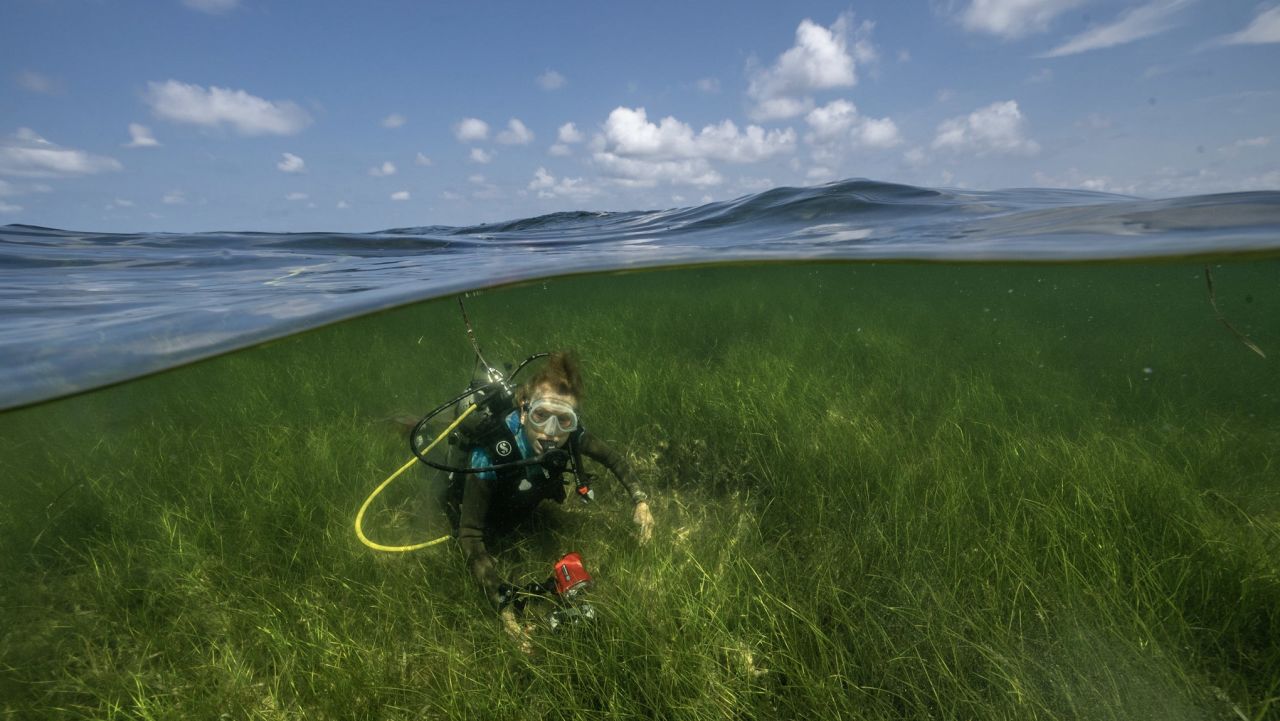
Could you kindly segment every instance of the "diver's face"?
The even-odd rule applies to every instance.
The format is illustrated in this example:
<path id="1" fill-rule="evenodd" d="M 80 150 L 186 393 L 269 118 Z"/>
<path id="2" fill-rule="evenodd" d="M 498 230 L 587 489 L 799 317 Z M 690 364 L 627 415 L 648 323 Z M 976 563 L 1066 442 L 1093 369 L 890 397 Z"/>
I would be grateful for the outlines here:
<path id="1" fill-rule="evenodd" d="M 527 438 L 534 446 L 535 453 L 544 453 L 554 448 L 562 447 L 577 426 L 577 398 L 571 395 L 557 393 L 546 386 L 538 386 L 531 395 L 528 403 L 521 411 L 520 420 Z"/>

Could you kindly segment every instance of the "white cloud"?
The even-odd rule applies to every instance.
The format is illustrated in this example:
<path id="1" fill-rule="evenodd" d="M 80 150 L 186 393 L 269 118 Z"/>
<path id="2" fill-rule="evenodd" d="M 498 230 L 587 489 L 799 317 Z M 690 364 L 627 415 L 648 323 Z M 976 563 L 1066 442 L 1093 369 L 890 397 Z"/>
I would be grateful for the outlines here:
<path id="1" fill-rule="evenodd" d="M 49 95 L 53 95 L 58 93 L 60 89 L 59 83 L 47 75 L 30 70 L 22 70 L 16 76 L 16 81 L 20 86 L 29 91 Z"/>
<path id="2" fill-rule="evenodd" d="M 384 177 L 396 174 L 397 170 L 396 166 L 390 161 L 385 161 L 379 166 L 375 166 L 368 171 L 369 175 L 376 177 Z"/>
<path id="3" fill-rule="evenodd" d="M 904 153 L 904 159 L 911 167 L 918 168 L 922 167 L 927 163 L 928 159 L 927 155 L 923 148 L 915 146 Z"/>
<path id="4" fill-rule="evenodd" d="M 211 14 L 220 14 L 231 10 L 237 7 L 239 0 L 182 0 L 183 4 L 189 8 L 204 12 Z"/>
<path id="5" fill-rule="evenodd" d="M 766 131 L 753 125 L 741 130 L 730 120 L 705 127 L 695 134 L 690 126 L 669 115 L 656 124 L 648 121 L 644 108 L 617 107 L 609 116 L 600 135 L 593 142 L 595 163 L 620 183 L 647 187 L 662 181 L 705 186 L 719 184 L 724 180 L 709 164 L 710 160 L 744 163 L 755 163 L 794 150 L 796 135 L 792 129 Z"/>
<path id="6" fill-rule="evenodd" d="M 162 203 L 170 205 L 175 205 L 186 204 L 187 202 L 184 191 L 178 190 L 171 190 L 162 197 Z"/>
<path id="7" fill-rule="evenodd" d="M 130 142 L 124 145 L 127 147 L 134 148 L 149 147 L 156 147 L 161 144 L 154 138 L 150 129 L 146 126 L 136 123 L 130 123 L 128 127 L 131 138 Z"/>
<path id="8" fill-rule="evenodd" d="M 560 126 L 558 130 L 558 142 L 549 147 L 548 154 L 555 156 L 569 156 L 572 152 L 570 145 L 580 143 L 585 139 L 583 134 L 578 130 L 575 124 L 571 122 L 567 122 Z"/>
<path id="9" fill-rule="evenodd" d="M 501 132 L 497 135 L 496 140 L 500 143 L 511 145 L 524 145 L 529 143 L 534 139 L 534 135 L 519 119 L 513 118 L 508 121 L 507 129 Z"/>
<path id="10" fill-rule="evenodd" d="M 973 0 L 961 15 L 961 22 L 967 30 L 995 35 L 1008 39 L 1017 39 L 1031 34 L 1045 31 L 1054 18 L 1072 8 L 1082 4 L 1083 0 Z"/>
<path id="11" fill-rule="evenodd" d="M 417 152 L 415 160 L 416 165 L 421 166 L 430 166 L 434 164 L 430 157 L 427 156 L 421 152 Z"/>
<path id="12" fill-rule="evenodd" d="M 123 166 L 113 158 L 91 154 L 85 151 L 61 147 L 41 137 L 29 128 L 20 128 L 16 133 L 0 142 L 0 174 L 6 175 L 32 177 L 58 177 L 84 175 L 121 170 Z"/>
<path id="13" fill-rule="evenodd" d="M 534 191 L 539 198 L 551 198 L 566 197 L 579 200 L 591 197 L 599 193 L 596 189 L 590 186 L 581 178 L 570 178 L 564 177 L 557 179 L 543 167 L 539 167 L 527 187 L 529 191 Z"/>
<path id="14" fill-rule="evenodd" d="M 300 157 L 294 154 L 285 152 L 287 153 L 282 153 L 282 157 L 276 167 L 281 171 L 287 173 L 300 173 L 305 172 L 305 161 Z"/>
<path id="15" fill-rule="evenodd" d="M 838 100 L 809 112 L 806 119 L 812 130 L 812 140 L 832 140 L 849 132 L 857 118 L 856 107 L 850 102 L 843 100 Z"/>
<path id="16" fill-rule="evenodd" d="M 1267 136 L 1261 136 L 1252 138 L 1238 140 L 1229 145 L 1223 146 L 1218 148 L 1219 152 L 1229 155 L 1234 156 L 1238 154 L 1242 151 L 1246 151 L 1252 149 L 1266 147 L 1271 144 L 1272 138 Z"/>
<path id="17" fill-rule="evenodd" d="M 701 92 L 709 94 L 718 94 L 721 90 L 721 85 L 719 79 L 712 77 L 698 79 L 696 86 Z"/>
<path id="18" fill-rule="evenodd" d="M 23 206 L 2 201 L 0 201 L 0 213 L 15 213 L 23 210 Z"/>
<path id="19" fill-rule="evenodd" d="M 286 195 L 286 199 L 290 201 L 296 201 L 305 200 L 309 197 L 308 194 L 301 192 L 292 192 Z"/>
<path id="20" fill-rule="evenodd" d="M 351 206 L 347 201 L 343 200 L 339 200 L 336 204 L 336 209 L 349 209 Z"/>
<path id="21" fill-rule="evenodd" d="M 392 129 L 401 127 L 405 125 L 408 119 L 403 115 L 399 113 L 392 113 L 384 118 L 381 123 L 383 127 Z"/>
<path id="22" fill-rule="evenodd" d="M 1025 137 L 1025 120 L 1015 100 L 992 103 L 967 115 L 950 119 L 939 125 L 932 147 L 936 150 L 951 150 L 984 155 L 992 153 L 1033 155 L 1039 152 L 1039 144 Z"/>
<path id="23" fill-rule="evenodd" d="M 775 187 L 775 183 L 769 177 L 740 177 L 737 182 L 738 187 L 747 192 L 753 193 L 765 191 Z"/>
<path id="24" fill-rule="evenodd" d="M 852 49 L 852 54 L 856 63 L 862 65 L 870 65 L 879 61 L 879 53 L 870 40 L 870 34 L 876 24 L 871 21 L 865 21 L 853 30 L 854 42 Z"/>
<path id="25" fill-rule="evenodd" d="M 1273 190 L 1280 187 L 1280 170 L 1271 170 L 1258 175 L 1248 176 L 1242 179 L 1235 179 L 1234 182 L 1237 190 Z"/>
<path id="26" fill-rule="evenodd" d="M 806 178 L 811 181 L 815 181 L 828 180 L 834 177 L 834 172 L 829 168 L 822 166 L 814 166 L 807 171 Z"/>
<path id="27" fill-rule="evenodd" d="M 563 75 L 556 71 L 550 69 L 538 76 L 536 80 L 539 86 L 548 91 L 555 90 L 563 87 L 567 81 Z"/>
<path id="28" fill-rule="evenodd" d="M 582 142 L 584 138 L 583 134 L 577 129 L 575 124 L 571 122 L 567 122 L 559 127 L 558 132 L 558 139 L 560 143 L 571 144 Z"/>
<path id="29" fill-rule="evenodd" d="M 406 201 L 410 199 L 410 193 L 405 190 L 395 192 L 390 195 L 390 199 L 396 201 Z"/>
<path id="30" fill-rule="evenodd" d="M 135 204 L 132 200 L 117 198 L 112 201 L 111 205 L 114 207 L 133 207 Z"/>
<path id="31" fill-rule="evenodd" d="M 1280 170 L 1270 170 L 1257 175 L 1242 177 L 1234 174 L 1227 176 L 1205 167 L 1197 167 L 1187 170 L 1181 170 L 1171 167 L 1166 167 L 1158 170 L 1138 182 L 1139 194 L 1150 197 L 1167 197 L 1253 190 L 1273 190 L 1280 186 Z"/>
<path id="32" fill-rule="evenodd" d="M 787 97 L 779 97 L 759 101 L 749 114 L 754 120 L 765 121 L 791 118 L 803 114 L 814 107 L 814 100 L 810 97 L 797 98 Z"/>
<path id="33" fill-rule="evenodd" d="M 494 154 L 481 148 L 473 148 L 469 155 L 471 161 L 480 164 L 486 164 L 492 161 Z"/>
<path id="34" fill-rule="evenodd" d="M 890 148 L 901 144 L 902 138 L 894 121 L 888 117 L 879 119 L 867 118 L 862 121 L 856 132 L 855 139 L 859 145 L 872 148 Z"/>
<path id="35" fill-rule="evenodd" d="M 1126 11 L 1112 24 L 1091 28 L 1039 57 L 1061 57 L 1124 44 L 1165 32 L 1174 26 L 1173 17 L 1177 12 L 1191 4 L 1195 0 L 1155 0 L 1144 5 Z"/>
<path id="36" fill-rule="evenodd" d="M 229 126 L 239 133 L 248 136 L 269 134 L 282 135 L 295 135 L 311 123 L 311 117 L 300 107 L 291 101 L 269 101 L 252 95 L 244 91 L 215 87 L 206 88 L 169 79 L 165 83 L 151 82 L 145 98 L 157 116 L 172 121 L 210 127 Z"/>
<path id="37" fill-rule="evenodd" d="M 717 185 L 723 182 L 723 177 L 711 168 L 707 160 L 701 159 L 674 161 L 658 161 L 624 157 L 605 152 L 599 152 L 593 155 L 593 161 L 607 175 L 619 184 L 628 187 L 652 187 L 662 182 L 703 187 Z"/>
<path id="38" fill-rule="evenodd" d="M 648 121 L 645 109 L 619 107 L 611 112 L 604 126 L 605 151 L 621 156 L 681 159 L 705 159 L 744 163 L 757 162 L 794 149 L 796 135 L 792 129 L 766 131 L 759 126 L 749 125 L 742 131 L 729 119 L 715 125 L 708 125 L 696 134 L 689 125 L 669 115 L 656 124 Z"/>
<path id="39" fill-rule="evenodd" d="M 857 83 L 856 67 L 858 63 L 870 63 L 876 59 L 876 51 L 868 39 L 874 23 L 865 21 L 855 29 L 852 14 L 842 13 L 829 29 L 804 19 L 797 28 L 795 45 L 780 56 L 770 68 L 752 68 L 747 94 L 756 102 L 750 113 L 755 120 L 784 119 L 804 113 L 813 106 L 811 92 L 841 87 L 851 87 Z M 851 35 L 854 43 L 850 49 Z"/>
<path id="40" fill-rule="evenodd" d="M 483 174 L 473 174 L 468 177 L 468 182 L 474 184 L 481 185 L 485 183 L 486 179 Z"/>
<path id="41" fill-rule="evenodd" d="M 487 123 L 481 120 L 474 118 L 464 118 L 454 128 L 456 138 L 461 142 L 467 143 L 468 142 L 484 140 L 488 137 L 489 127 Z"/>
<path id="42" fill-rule="evenodd" d="M 813 109 L 805 117 L 812 130 L 806 136 L 806 141 L 812 145 L 823 146 L 824 156 L 833 158 L 844 152 L 845 144 L 880 149 L 893 147 L 903 142 L 895 122 L 889 118 L 874 119 L 860 116 L 853 104 L 845 100 L 836 100 L 824 106 Z"/>
<path id="43" fill-rule="evenodd" d="M 1033 174 L 1033 180 L 1037 186 L 1048 188 L 1068 188 L 1129 195 L 1137 194 L 1137 187 L 1132 184 L 1120 184 L 1107 176 L 1095 175 L 1084 173 L 1074 167 L 1067 170 L 1063 176 L 1054 176 L 1038 171 Z"/>
<path id="44" fill-rule="evenodd" d="M 445 200 L 454 201 L 462 199 L 462 196 L 458 193 L 446 190 L 441 192 L 441 198 Z"/>
<path id="45" fill-rule="evenodd" d="M 1280 5 L 1263 10 L 1244 30 L 1220 37 L 1215 42 L 1219 44 L 1235 45 L 1240 44 L 1266 44 L 1280 42 Z"/>

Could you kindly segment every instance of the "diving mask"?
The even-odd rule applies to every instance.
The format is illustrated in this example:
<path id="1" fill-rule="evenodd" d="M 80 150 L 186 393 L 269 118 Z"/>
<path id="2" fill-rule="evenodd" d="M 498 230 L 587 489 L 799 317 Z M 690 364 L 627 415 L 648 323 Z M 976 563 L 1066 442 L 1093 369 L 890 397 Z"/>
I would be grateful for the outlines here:
<path id="1" fill-rule="evenodd" d="M 554 398 L 541 397 L 532 401 L 527 407 L 526 416 L 530 424 L 547 435 L 556 436 L 575 431 L 579 426 L 579 420 L 577 412 L 572 405 Z"/>

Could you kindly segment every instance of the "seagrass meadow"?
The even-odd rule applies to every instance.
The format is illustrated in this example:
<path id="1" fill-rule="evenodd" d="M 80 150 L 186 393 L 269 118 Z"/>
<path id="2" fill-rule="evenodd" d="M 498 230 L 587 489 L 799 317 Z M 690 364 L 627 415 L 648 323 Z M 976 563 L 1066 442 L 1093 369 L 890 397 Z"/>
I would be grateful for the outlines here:
<path id="1" fill-rule="evenodd" d="M 1209 300 L 1203 262 L 1028 265 L 862 264 L 728 266 L 554 279 L 471 294 L 466 310 L 489 360 L 518 361 L 539 350 L 575 349 L 587 372 L 584 424 L 628 454 L 650 495 L 657 526 L 652 543 L 639 545 L 618 483 L 600 477 L 595 504 L 546 505 L 531 523 L 490 546 L 513 581 L 545 577 L 556 557 L 579 550 L 595 578 L 596 623 L 555 632 L 540 628 L 527 655 L 503 633 L 451 542 L 411 554 L 379 554 L 357 542 L 351 520 L 368 491 L 410 457 L 401 417 L 418 416 L 467 387 L 474 357 L 452 297 L 364 317 L 136 381 L 1 415 L 0 712 L 5 719 L 1280 719 L 1280 262 L 1268 258 L 1212 262 L 1216 310 Z M 387 544 L 441 534 L 444 516 L 414 522 L 415 498 L 437 480 L 420 466 L 396 481 L 371 509 L 365 530 Z"/>

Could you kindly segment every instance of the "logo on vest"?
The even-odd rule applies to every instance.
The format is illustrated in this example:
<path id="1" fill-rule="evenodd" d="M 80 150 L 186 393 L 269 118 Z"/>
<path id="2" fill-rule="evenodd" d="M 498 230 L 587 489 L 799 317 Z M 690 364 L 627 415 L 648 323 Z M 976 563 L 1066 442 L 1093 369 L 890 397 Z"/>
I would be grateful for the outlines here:
<path id="1" fill-rule="evenodd" d="M 510 442 L 502 439 L 496 446 L 496 451 L 499 455 L 504 457 L 509 456 L 512 452 L 512 446 Z"/>

